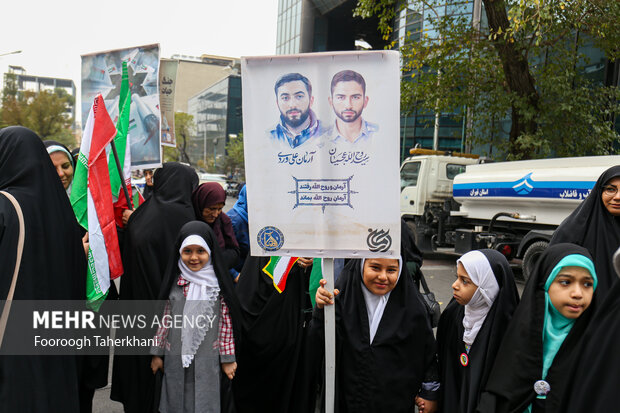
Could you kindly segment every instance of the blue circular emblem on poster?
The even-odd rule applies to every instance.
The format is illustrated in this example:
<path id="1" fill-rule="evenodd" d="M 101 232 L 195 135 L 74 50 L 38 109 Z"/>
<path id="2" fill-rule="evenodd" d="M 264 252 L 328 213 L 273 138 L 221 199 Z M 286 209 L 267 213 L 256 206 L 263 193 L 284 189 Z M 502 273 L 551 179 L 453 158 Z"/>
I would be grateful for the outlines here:
<path id="1" fill-rule="evenodd" d="M 263 249 L 267 251 L 276 251 L 280 249 L 283 245 L 284 241 L 284 236 L 282 232 L 277 228 L 272 226 L 268 226 L 261 229 L 258 234 L 257 239 L 258 245 Z"/>

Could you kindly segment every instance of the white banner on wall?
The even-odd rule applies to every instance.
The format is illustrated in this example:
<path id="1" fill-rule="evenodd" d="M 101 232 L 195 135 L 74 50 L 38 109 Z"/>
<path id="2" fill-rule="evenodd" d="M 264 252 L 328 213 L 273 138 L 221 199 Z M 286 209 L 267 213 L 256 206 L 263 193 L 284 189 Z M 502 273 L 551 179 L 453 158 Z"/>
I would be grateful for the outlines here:
<path id="1" fill-rule="evenodd" d="M 243 119 L 251 252 L 254 256 L 303 256 L 333 258 L 356 257 L 397 257 L 400 253 L 399 170 L 399 54 L 393 51 L 370 51 L 364 52 L 320 53 L 283 56 L 242 58 Z"/>

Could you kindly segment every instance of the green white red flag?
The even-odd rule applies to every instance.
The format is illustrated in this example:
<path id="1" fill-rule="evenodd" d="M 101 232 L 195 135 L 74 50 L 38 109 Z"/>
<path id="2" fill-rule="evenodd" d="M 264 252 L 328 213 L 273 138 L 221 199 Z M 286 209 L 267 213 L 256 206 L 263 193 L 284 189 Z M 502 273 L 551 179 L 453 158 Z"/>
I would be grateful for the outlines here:
<path id="1" fill-rule="evenodd" d="M 123 170 L 123 176 L 130 198 L 132 198 L 130 139 L 129 133 L 131 96 L 128 75 L 127 62 L 122 62 L 122 73 L 119 97 L 119 112 L 116 127 L 117 132 L 114 140 L 119 160 Z M 128 209 L 127 204 L 122 186 L 121 177 L 115 162 L 113 153 L 109 152 L 108 163 L 110 182 L 114 205 L 116 224 L 120 227 L 124 227 L 122 220 L 122 214 L 123 210 Z M 132 202 L 135 210 L 139 203 Z"/>
<path id="2" fill-rule="evenodd" d="M 267 265 L 263 268 L 263 272 L 272 278 L 274 286 L 278 292 L 282 293 L 285 289 L 288 276 L 294 264 L 300 258 L 296 257 L 271 257 Z"/>
<path id="3" fill-rule="evenodd" d="M 107 294 L 111 280 L 121 276 L 123 271 L 114 216 L 112 194 L 108 169 L 106 147 L 116 135 L 116 129 L 107 111 L 102 97 L 100 93 L 95 99 L 86 122 L 71 193 L 71 204 L 78 221 L 89 233 L 89 242 L 87 278 L 87 300 L 97 308 Z"/>

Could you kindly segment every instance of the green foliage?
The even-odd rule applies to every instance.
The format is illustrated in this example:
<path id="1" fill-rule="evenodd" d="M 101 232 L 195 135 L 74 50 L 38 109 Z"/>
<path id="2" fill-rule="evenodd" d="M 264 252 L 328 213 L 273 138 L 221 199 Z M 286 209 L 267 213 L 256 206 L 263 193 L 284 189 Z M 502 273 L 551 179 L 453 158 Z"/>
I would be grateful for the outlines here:
<path id="1" fill-rule="evenodd" d="M 471 26 L 471 16 L 429 14 L 423 25 L 432 24 L 438 36 L 433 38 L 417 33 L 407 33 L 403 39 L 394 38 L 393 47 L 399 45 L 402 58 L 401 108 L 403 112 L 432 112 L 453 113 L 455 118 L 462 119 L 466 114 L 464 107 L 470 107 L 473 116 L 468 123 L 467 135 L 469 143 L 499 150 L 500 156 L 515 159 L 546 157 L 550 155 L 569 156 L 612 153 L 620 138 L 614 127 L 614 118 L 620 111 L 620 92 L 617 87 L 604 85 L 599 81 L 590 78 L 584 68 L 600 62 L 591 62 L 583 52 L 586 45 L 593 45 L 604 51 L 611 60 L 620 57 L 620 2 L 601 0 L 483 0 L 487 23 L 478 32 Z M 397 3 L 393 0 L 359 0 L 355 14 L 363 17 L 378 16 L 380 33 L 389 38 L 392 34 L 393 17 L 403 12 L 414 14 L 422 3 L 434 11 L 442 4 L 457 3 L 452 0 L 427 0 Z"/>
<path id="2" fill-rule="evenodd" d="M 20 125 L 29 128 L 35 132 L 44 140 L 54 139 L 70 147 L 76 147 L 76 142 L 71 127 L 74 119 L 68 115 L 67 108 L 73 105 L 75 99 L 63 89 L 57 89 L 53 92 L 45 91 L 38 93 L 30 91 L 18 92 L 15 80 L 8 73 L 2 97 L 2 111 L 0 115 L 0 126 Z"/>
<path id="3" fill-rule="evenodd" d="M 235 138 L 231 138 L 226 146 L 226 151 L 227 155 L 222 159 L 221 167 L 223 172 L 227 175 L 240 175 L 241 180 L 245 180 L 244 161 L 244 153 L 243 134 L 241 133 Z"/>

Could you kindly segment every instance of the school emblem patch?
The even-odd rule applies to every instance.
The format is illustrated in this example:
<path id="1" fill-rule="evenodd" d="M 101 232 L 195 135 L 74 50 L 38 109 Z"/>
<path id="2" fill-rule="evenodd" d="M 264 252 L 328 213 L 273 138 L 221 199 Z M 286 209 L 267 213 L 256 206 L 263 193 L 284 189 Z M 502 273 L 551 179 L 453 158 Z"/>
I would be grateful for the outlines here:
<path id="1" fill-rule="evenodd" d="M 277 228 L 272 226 L 267 226 L 260 230 L 257 236 L 257 241 L 259 246 L 263 249 L 270 252 L 279 250 L 283 246 L 284 242 L 284 236 L 282 232 Z"/>
<path id="2" fill-rule="evenodd" d="M 549 383 L 544 380 L 537 380 L 534 385 L 534 389 L 537 395 L 541 396 L 545 396 L 549 393 L 551 389 Z"/>
<path id="3" fill-rule="evenodd" d="M 468 355 L 466 353 L 462 353 L 460 356 L 460 363 L 465 367 L 467 366 L 469 362 Z"/>

